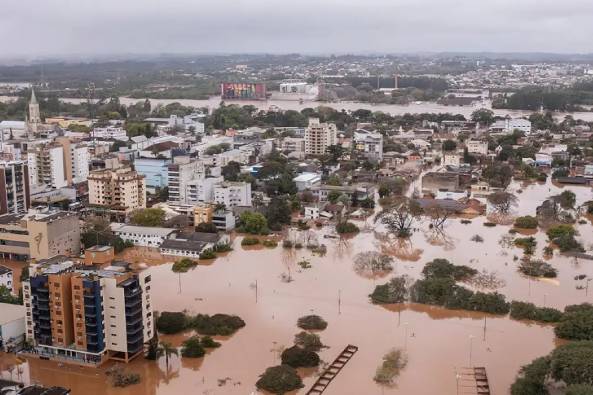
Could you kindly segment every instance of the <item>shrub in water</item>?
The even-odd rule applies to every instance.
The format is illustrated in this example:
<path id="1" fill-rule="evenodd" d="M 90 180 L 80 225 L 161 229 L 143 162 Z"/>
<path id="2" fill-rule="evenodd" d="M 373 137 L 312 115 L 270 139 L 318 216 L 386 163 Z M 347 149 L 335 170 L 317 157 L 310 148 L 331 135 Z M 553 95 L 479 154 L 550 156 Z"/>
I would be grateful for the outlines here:
<path id="1" fill-rule="evenodd" d="M 172 271 L 176 273 L 184 273 L 195 267 L 197 263 L 188 258 L 182 258 L 182 259 L 174 263 L 172 267 Z"/>
<path id="2" fill-rule="evenodd" d="M 256 388 L 267 391 L 274 394 L 282 394 L 299 389 L 303 387 L 303 383 L 296 370 L 290 366 L 286 365 L 281 365 L 268 368 L 260 377 L 256 383 Z"/>
<path id="3" fill-rule="evenodd" d="M 558 322 L 562 316 L 562 312 L 556 309 L 550 308 L 540 308 L 531 303 L 520 302 L 514 300 L 511 304 L 510 317 L 519 320 L 530 320 L 542 322 Z"/>
<path id="4" fill-rule="evenodd" d="M 536 229 L 538 225 L 538 219 L 532 216 L 522 216 L 515 219 L 514 226 L 518 228 L 529 229 Z"/>
<path id="5" fill-rule="evenodd" d="M 205 351 L 203 346 L 198 336 L 193 336 L 183 342 L 181 352 L 181 356 L 188 358 L 199 358 L 205 355 Z"/>
<path id="6" fill-rule="evenodd" d="M 245 322 L 240 317 L 232 315 L 222 314 L 216 314 L 211 316 L 204 314 L 199 314 L 191 320 L 190 325 L 200 334 L 213 336 L 216 335 L 227 336 L 232 334 L 241 328 L 245 326 Z"/>
<path id="7" fill-rule="evenodd" d="M 214 250 L 210 248 L 204 250 L 200 253 L 199 258 L 205 260 L 214 259 L 216 258 L 216 254 Z"/>
<path id="8" fill-rule="evenodd" d="M 341 222 L 336 225 L 336 231 L 338 234 L 342 234 L 357 233 L 359 230 L 358 226 L 351 222 Z"/>
<path id="9" fill-rule="evenodd" d="M 407 277 L 401 276 L 403 277 L 395 277 L 385 284 L 376 286 L 372 294 L 369 296 L 374 304 L 387 304 L 402 303 L 407 300 L 409 289 L 409 282 Z"/>
<path id="10" fill-rule="evenodd" d="M 321 341 L 319 335 L 303 331 L 295 335 L 294 343 L 298 346 L 302 347 L 306 350 L 317 352 L 323 348 L 324 346 Z"/>
<path id="11" fill-rule="evenodd" d="M 566 307 L 562 318 L 555 328 L 555 333 L 559 338 L 571 340 L 593 340 L 593 305 L 586 303 L 582 304 L 569 306 Z"/>
<path id="12" fill-rule="evenodd" d="M 525 260 L 521 262 L 519 267 L 519 271 L 524 274 L 528 276 L 536 277 L 555 278 L 557 275 L 557 270 L 547 262 L 538 260 Z"/>
<path id="13" fill-rule="evenodd" d="M 162 312 L 158 317 L 156 322 L 157 330 L 162 333 L 167 334 L 173 334 L 178 333 L 184 330 L 187 326 L 187 320 L 186 315 L 182 312 Z"/>
<path id="14" fill-rule="evenodd" d="M 326 321 L 322 317 L 315 315 L 308 315 L 302 317 L 298 319 L 297 324 L 298 327 L 305 330 L 324 330 L 328 325 Z"/>
<path id="15" fill-rule="evenodd" d="M 241 245 L 243 246 L 247 246 L 256 245 L 260 243 L 259 239 L 256 238 L 246 237 L 241 241 Z"/>
<path id="16" fill-rule="evenodd" d="M 295 345 L 295 346 L 286 349 L 282 352 L 281 356 L 282 364 L 285 364 L 295 368 L 304 367 L 314 367 L 319 365 L 320 359 L 316 352 L 305 349 Z"/>

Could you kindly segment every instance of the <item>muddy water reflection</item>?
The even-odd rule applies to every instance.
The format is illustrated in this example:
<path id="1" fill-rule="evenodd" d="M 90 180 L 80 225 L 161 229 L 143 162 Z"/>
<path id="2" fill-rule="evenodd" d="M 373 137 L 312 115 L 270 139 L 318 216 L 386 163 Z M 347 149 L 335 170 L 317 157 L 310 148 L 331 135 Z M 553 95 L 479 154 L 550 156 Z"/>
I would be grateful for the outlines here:
<path id="1" fill-rule="evenodd" d="M 440 257 L 496 273 L 504 283 L 499 291 L 514 299 L 562 308 L 567 304 L 593 301 L 593 291 L 586 298 L 585 291 L 576 289 L 575 274 L 586 274 L 593 277 L 593 261 L 575 261 L 557 254 L 550 261 L 560 272 L 556 282 L 537 281 L 518 275 L 514 256 L 521 257 L 521 250 L 514 247 L 502 248 L 499 242 L 511 226 L 484 227 L 484 218 L 476 218 L 466 226 L 457 219 L 450 220 L 445 229 L 454 246 L 431 243 L 426 236 L 427 223 L 404 244 L 378 238 L 374 231 L 366 230 L 349 240 L 323 238 L 331 229 L 321 228 L 319 240 L 329 248 L 325 257 L 316 256 L 306 249 L 287 251 L 280 247 L 248 251 L 240 247 L 240 236 L 235 241 L 235 250 L 208 266 L 202 265 L 180 276 L 171 271 L 171 261 L 149 255 L 130 257 L 147 263 L 153 278 L 153 299 L 157 310 L 187 310 L 192 313 L 227 313 L 240 315 L 248 325 L 231 337 L 221 340 L 222 346 L 198 360 L 186 360 L 173 357 L 167 370 L 163 358 L 157 363 L 137 359 L 128 368 L 142 374 L 142 383 L 123 389 L 112 389 L 102 368 L 98 370 L 68 367 L 45 361 L 30 361 L 26 368 L 25 379 L 49 385 L 64 385 L 72 388 L 74 394 L 159 394 L 248 394 L 255 390 L 255 382 L 265 368 L 278 363 L 282 348 L 292 345 L 298 317 L 312 313 L 322 315 L 329 323 L 328 328 L 320 333 L 322 341 L 330 347 L 320 352 L 323 360 L 331 362 L 346 344 L 356 344 L 360 350 L 328 388 L 326 394 L 452 394 L 456 392 L 455 369 L 469 365 L 470 341 L 472 345 L 472 364 L 486 367 L 496 395 L 506 393 L 520 366 L 552 350 L 556 345 L 552 327 L 474 313 L 447 310 L 414 304 L 383 307 L 371 305 L 367 299 L 375 284 L 385 280 L 364 279 L 353 271 L 353 258 L 358 252 L 385 249 L 395 256 L 394 273 L 418 277 L 426 261 Z M 398 380 L 395 388 L 381 388 L 373 382 L 372 377 L 384 353 L 393 347 L 406 348 L 410 361 Z M 533 184 L 522 189 L 519 214 L 534 214 L 535 208 L 544 198 L 562 190 L 552 185 Z M 592 225 L 588 223 L 577 227 L 586 246 L 593 242 Z M 578 203 L 592 198 L 589 188 L 569 188 L 575 191 Z M 547 236 L 539 231 L 536 257 L 541 257 Z M 179 346 L 187 334 L 160 338 Z M 312 372 L 303 378 L 307 388 L 315 381 L 316 373 Z M 301 268 L 297 263 L 305 258 L 310 262 L 310 269 Z M 470 240 L 476 233 L 485 240 L 480 243 Z"/>

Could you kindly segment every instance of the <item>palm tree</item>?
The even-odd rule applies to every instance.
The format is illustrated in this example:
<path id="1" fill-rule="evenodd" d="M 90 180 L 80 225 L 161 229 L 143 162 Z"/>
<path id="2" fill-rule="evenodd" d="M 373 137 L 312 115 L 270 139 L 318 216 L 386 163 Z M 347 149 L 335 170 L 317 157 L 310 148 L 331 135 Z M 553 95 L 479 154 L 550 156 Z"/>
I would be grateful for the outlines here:
<path id="1" fill-rule="evenodd" d="M 178 356 L 179 354 L 177 348 L 173 346 L 172 345 L 171 343 L 163 342 L 161 342 L 157 350 L 157 357 L 159 357 L 164 356 L 166 360 L 166 364 L 167 370 L 169 367 L 169 359 L 171 355 L 174 355 Z"/>

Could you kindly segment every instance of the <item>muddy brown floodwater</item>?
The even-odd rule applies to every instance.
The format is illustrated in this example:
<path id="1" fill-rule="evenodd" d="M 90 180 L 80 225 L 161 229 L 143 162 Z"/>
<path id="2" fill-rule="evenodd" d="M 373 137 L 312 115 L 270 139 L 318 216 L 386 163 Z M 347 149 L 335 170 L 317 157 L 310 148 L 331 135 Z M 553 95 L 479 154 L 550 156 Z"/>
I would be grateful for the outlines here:
<path id="1" fill-rule="evenodd" d="M 487 315 L 411 304 L 380 307 L 369 303 L 368 296 L 377 285 L 387 280 L 360 277 L 353 269 L 353 258 L 358 252 L 383 249 L 412 260 L 396 259 L 394 274 L 407 274 L 418 279 L 424 263 L 435 258 L 446 258 L 453 262 L 493 272 L 502 285 L 498 290 L 510 300 L 520 300 L 560 308 L 568 304 L 593 302 L 593 288 L 587 296 L 574 278 L 578 273 L 593 277 L 593 262 L 573 259 L 556 254 L 548 261 L 560 271 L 557 279 L 539 282 L 519 275 L 514 256 L 521 257 L 521 249 L 502 246 L 499 242 L 511 226 L 484 227 L 484 216 L 464 226 L 459 219 L 449 220 L 442 235 L 430 235 L 426 223 L 421 224 L 408 243 L 385 242 L 376 237 L 383 229 L 359 222 L 363 232 L 348 241 L 322 238 L 332 230 L 326 227 L 315 232 L 328 249 L 324 257 L 314 255 L 306 249 L 288 252 L 281 247 L 246 250 L 240 246 L 240 236 L 235 239 L 233 252 L 181 275 L 171 272 L 171 261 L 146 252 L 130 252 L 128 257 L 140 261 L 145 257 L 153 279 L 153 298 L 156 310 L 238 314 L 248 324 L 231 337 L 221 339 L 222 347 L 211 351 L 203 358 L 195 360 L 173 357 L 167 370 L 163 358 L 157 363 L 140 359 L 133 361 L 127 368 L 142 375 L 142 383 L 122 389 L 112 388 L 104 372 L 108 366 L 98 369 L 62 366 L 52 362 L 31 360 L 20 365 L 22 381 L 70 387 L 73 394 L 170 395 L 185 394 L 249 394 L 256 392 L 255 381 L 267 367 L 277 364 L 282 347 L 291 346 L 295 334 L 300 332 L 295 323 L 300 316 L 313 313 L 325 318 L 330 326 L 319 334 L 328 347 L 319 353 L 324 361 L 331 362 L 347 344 L 357 345 L 360 349 L 328 388 L 326 394 L 457 394 L 456 370 L 469 365 L 486 367 L 494 394 L 506 394 L 520 366 L 550 352 L 557 344 L 552 327 Z M 384 354 L 393 347 L 406 349 L 410 360 L 393 387 L 384 388 L 373 382 L 373 375 Z M 549 195 L 559 193 L 562 189 L 548 183 L 527 185 L 511 184 L 511 190 L 522 189 L 517 215 L 535 214 L 535 207 Z M 589 250 L 593 239 L 591 222 L 577 226 L 580 239 Z M 592 199 L 591 188 L 565 187 L 577 193 L 577 203 Z M 534 235 L 538 241 L 536 257 L 542 257 L 547 236 L 541 231 Z M 303 393 L 314 382 L 317 371 L 303 371 L 305 388 L 297 393 Z M 163 338 L 178 346 L 190 334 Z M 305 257 L 312 267 L 304 270 L 297 263 Z M 470 241 L 474 235 L 481 235 L 483 242 Z"/>

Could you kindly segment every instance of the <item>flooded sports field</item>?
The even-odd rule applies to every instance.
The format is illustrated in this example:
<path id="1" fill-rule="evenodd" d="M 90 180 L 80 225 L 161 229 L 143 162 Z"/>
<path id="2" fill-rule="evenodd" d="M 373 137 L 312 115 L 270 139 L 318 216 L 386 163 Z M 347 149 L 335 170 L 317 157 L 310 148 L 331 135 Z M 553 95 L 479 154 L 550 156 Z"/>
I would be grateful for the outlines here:
<path id="1" fill-rule="evenodd" d="M 18 360 L 6 355 L 1 358 L 2 377 L 71 388 L 73 394 L 171 395 L 175 394 L 249 394 L 257 392 L 255 382 L 267 367 L 279 364 L 282 348 L 292 346 L 298 317 L 309 314 L 321 315 L 328 323 L 328 328 L 318 333 L 326 347 L 319 353 L 324 362 L 330 362 L 349 344 L 357 346 L 358 351 L 326 390 L 326 394 L 460 394 L 457 373 L 468 366 L 485 366 L 493 394 L 506 394 L 521 365 L 548 353 L 558 344 L 551 326 L 513 320 L 506 317 L 413 304 L 381 306 L 371 304 L 368 296 L 375 287 L 395 275 L 406 274 L 415 279 L 419 278 L 424 264 L 436 258 L 445 258 L 452 262 L 477 268 L 488 279 L 487 283 L 463 284 L 474 289 L 501 292 L 509 300 L 519 300 L 561 309 L 566 305 L 593 301 L 593 288 L 588 292 L 577 275 L 593 276 L 593 261 L 563 256 L 557 251 L 547 261 L 559 271 L 556 279 L 541 280 L 525 277 L 516 270 L 523 251 L 508 242 L 510 225 L 484 226 L 485 217 L 476 217 L 464 225 L 459 218 L 449 218 L 442 232 L 431 231 L 426 221 L 417 222 L 411 239 L 401 242 L 384 236 L 385 229 L 371 219 L 357 222 L 362 232 L 348 239 L 323 237 L 334 233 L 331 225 L 308 232 L 328 249 L 323 257 L 306 249 L 284 249 L 281 244 L 274 248 L 242 248 L 240 234 L 234 238 L 233 251 L 186 273 L 176 274 L 171 269 L 174 258 L 161 257 L 156 251 L 132 249 L 125 252 L 125 259 L 151 272 L 153 280 L 152 296 L 155 310 L 213 314 L 222 313 L 239 315 L 247 325 L 230 337 L 218 338 L 222 345 L 196 360 L 173 356 L 167 368 L 164 358 L 156 362 L 137 358 L 125 368 L 140 374 L 141 383 L 124 388 L 113 388 L 105 372 L 112 363 L 98 369 L 62 365 L 54 362 L 34 360 Z M 520 199 L 515 215 L 535 215 L 535 208 L 548 197 L 569 188 L 577 195 L 577 205 L 593 198 L 590 187 L 559 187 L 549 183 L 545 184 L 511 184 L 510 188 Z M 372 380 L 384 353 L 393 348 L 405 350 L 410 361 L 392 387 L 381 387 Z M 353 267 L 355 254 L 366 251 L 380 251 L 394 257 L 393 272 L 382 278 L 360 275 Z M 575 225 L 579 233 L 578 238 L 589 252 L 593 239 L 591 220 Z M 540 230 L 533 236 L 538 240 L 534 258 L 543 259 L 543 250 L 548 244 L 545 232 Z M 321 370 L 300 370 L 305 386 L 299 393 L 304 394 Z M 159 337 L 178 346 L 190 333 Z"/>

